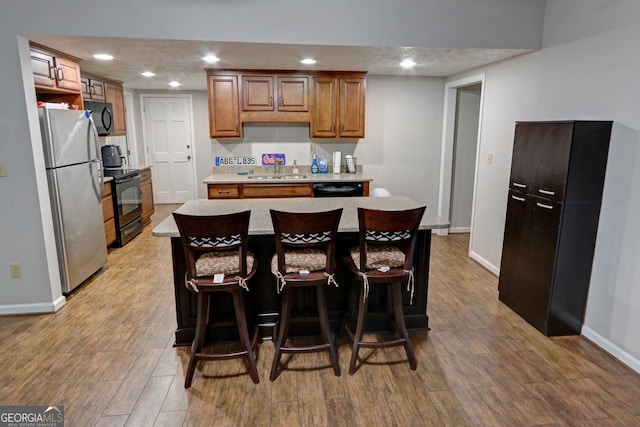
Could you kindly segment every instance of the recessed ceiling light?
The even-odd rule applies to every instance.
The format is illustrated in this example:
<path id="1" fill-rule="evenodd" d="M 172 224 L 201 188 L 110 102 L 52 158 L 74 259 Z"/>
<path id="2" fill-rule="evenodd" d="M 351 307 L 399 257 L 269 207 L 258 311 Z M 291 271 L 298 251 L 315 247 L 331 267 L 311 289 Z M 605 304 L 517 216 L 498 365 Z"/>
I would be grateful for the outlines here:
<path id="1" fill-rule="evenodd" d="M 181 86 L 181 83 L 177 81 L 173 81 L 169 82 L 169 84 L 171 87 L 177 87 Z"/>
<path id="2" fill-rule="evenodd" d="M 312 65 L 316 63 L 317 61 L 311 58 L 306 58 L 300 61 L 303 64 L 308 65 Z"/>
<path id="3" fill-rule="evenodd" d="M 215 63 L 219 61 L 219 58 L 216 56 L 212 54 L 210 54 L 203 57 L 202 58 L 205 62 L 210 63 Z"/>
<path id="4" fill-rule="evenodd" d="M 405 59 L 400 63 L 400 65 L 401 67 L 406 68 L 411 68 L 415 66 L 416 64 L 416 62 L 409 58 Z"/>
<path id="5" fill-rule="evenodd" d="M 96 59 L 101 60 L 113 60 L 114 58 L 112 55 L 104 53 L 99 53 L 101 54 L 95 54 L 92 56 Z"/>
<path id="6" fill-rule="evenodd" d="M 154 73 L 150 71 L 144 71 L 146 72 L 142 72 L 141 75 L 145 77 L 151 77 L 155 76 L 155 73 Z"/>

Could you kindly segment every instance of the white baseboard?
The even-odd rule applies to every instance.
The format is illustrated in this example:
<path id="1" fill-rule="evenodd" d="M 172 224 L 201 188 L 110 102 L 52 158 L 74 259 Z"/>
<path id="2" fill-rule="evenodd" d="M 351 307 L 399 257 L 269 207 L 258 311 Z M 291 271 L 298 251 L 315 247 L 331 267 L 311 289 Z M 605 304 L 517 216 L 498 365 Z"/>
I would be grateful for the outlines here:
<path id="1" fill-rule="evenodd" d="M 470 233 L 471 231 L 471 227 L 450 227 L 449 229 L 449 233 Z"/>
<path id="2" fill-rule="evenodd" d="M 497 267 L 473 251 L 469 253 L 469 257 L 471 258 L 480 264 L 496 276 L 499 276 L 499 267 Z"/>
<path id="3" fill-rule="evenodd" d="M 640 373 L 640 360 L 632 355 L 595 331 L 587 326 L 582 327 L 581 335 L 588 339 L 625 365 L 637 372 Z"/>
<path id="4" fill-rule="evenodd" d="M 28 314 L 51 313 L 57 312 L 59 310 L 66 304 L 66 299 L 63 295 L 51 303 L 16 304 L 14 305 L 0 305 L 0 315 L 17 315 Z"/>

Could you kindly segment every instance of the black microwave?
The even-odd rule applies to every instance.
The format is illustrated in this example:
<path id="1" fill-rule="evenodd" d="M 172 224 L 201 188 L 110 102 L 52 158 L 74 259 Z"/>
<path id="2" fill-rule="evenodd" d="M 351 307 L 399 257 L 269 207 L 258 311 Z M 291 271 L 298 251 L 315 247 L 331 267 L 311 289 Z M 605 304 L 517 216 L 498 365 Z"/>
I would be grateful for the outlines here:
<path id="1" fill-rule="evenodd" d="M 85 110 L 90 110 L 99 136 L 109 135 L 114 129 L 114 125 L 112 103 L 89 101 L 84 101 Z"/>

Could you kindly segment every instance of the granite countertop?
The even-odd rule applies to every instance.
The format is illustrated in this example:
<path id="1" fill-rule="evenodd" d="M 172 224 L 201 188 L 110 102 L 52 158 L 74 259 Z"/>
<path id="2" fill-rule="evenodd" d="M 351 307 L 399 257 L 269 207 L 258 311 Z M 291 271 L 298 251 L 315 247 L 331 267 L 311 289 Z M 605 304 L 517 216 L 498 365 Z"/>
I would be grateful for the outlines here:
<path id="1" fill-rule="evenodd" d="M 175 211 L 179 213 L 198 215 L 227 214 L 251 209 L 251 216 L 249 230 L 250 235 L 265 235 L 274 234 L 269 209 L 274 209 L 292 212 L 314 212 L 332 210 L 340 207 L 344 208 L 339 227 L 339 232 L 358 232 L 357 207 L 385 210 L 402 210 L 418 207 L 422 205 L 406 196 L 394 196 L 392 197 L 358 197 L 336 198 L 295 198 L 273 199 L 245 199 L 211 200 L 201 199 L 188 201 Z M 152 230 L 152 235 L 159 237 L 180 237 L 172 215 L 170 215 Z M 445 228 L 449 225 L 448 221 L 436 215 L 433 210 L 427 208 L 420 225 L 421 230 L 441 228 Z"/>
<path id="2" fill-rule="evenodd" d="M 361 172 L 351 174 L 347 173 L 333 174 L 334 173 L 314 174 L 303 172 L 299 173 L 296 178 L 293 174 L 284 172 L 279 175 L 283 178 L 269 178 L 276 175 L 274 174 L 239 175 L 236 173 L 216 173 L 209 176 L 202 181 L 206 184 L 245 184 L 249 183 L 253 184 L 290 183 L 307 183 L 330 182 L 357 182 L 372 181 L 373 177 L 365 175 Z M 260 177 L 259 179 L 251 178 L 252 177 Z"/>

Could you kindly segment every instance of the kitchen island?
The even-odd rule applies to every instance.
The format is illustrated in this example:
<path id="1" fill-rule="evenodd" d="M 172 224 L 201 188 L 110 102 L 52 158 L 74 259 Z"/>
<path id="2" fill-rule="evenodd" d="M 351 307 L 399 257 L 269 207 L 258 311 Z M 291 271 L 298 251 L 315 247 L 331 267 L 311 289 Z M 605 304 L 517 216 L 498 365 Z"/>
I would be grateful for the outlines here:
<path id="1" fill-rule="evenodd" d="M 271 257 L 275 251 L 270 209 L 294 212 L 309 212 L 330 210 L 342 207 L 343 212 L 339 227 L 338 250 L 338 269 L 336 276 L 339 287 L 328 286 L 326 291 L 331 327 L 340 334 L 339 327 L 347 312 L 352 309 L 348 301 L 351 287 L 357 285 L 347 270 L 341 258 L 352 247 L 357 245 L 358 237 L 357 207 L 385 210 L 399 210 L 415 208 L 421 205 L 408 197 L 377 197 L 281 199 L 191 200 L 177 209 L 178 213 L 197 215 L 226 214 L 251 209 L 251 218 L 249 227 L 250 247 L 258 262 L 258 270 L 250 285 L 250 296 L 260 333 L 263 338 L 270 338 L 279 314 L 279 299 L 274 278 L 270 270 Z M 410 304 L 408 292 L 403 293 L 405 319 L 408 329 L 428 330 L 427 297 L 431 234 L 432 229 L 447 227 L 449 223 L 427 209 L 419 227 L 414 261 L 416 288 L 413 304 Z M 177 321 L 175 345 L 190 345 L 195 333 L 196 315 L 196 294 L 185 287 L 185 268 L 184 257 L 177 227 L 171 215 L 152 230 L 154 236 L 171 238 Z M 211 303 L 211 321 L 207 336 L 212 339 L 232 339 L 235 333 L 232 299 L 222 295 Z M 296 303 L 294 315 L 298 318 L 291 326 L 291 335 L 315 335 L 317 324 L 314 298 L 303 295 Z M 370 327 L 374 330 L 383 330 L 388 326 L 384 312 L 386 308 L 386 293 L 373 288 L 370 297 Z"/>

